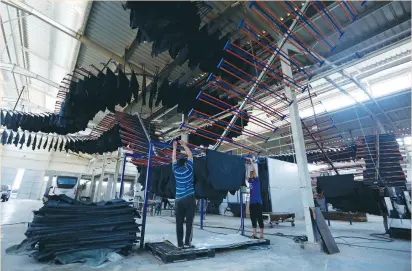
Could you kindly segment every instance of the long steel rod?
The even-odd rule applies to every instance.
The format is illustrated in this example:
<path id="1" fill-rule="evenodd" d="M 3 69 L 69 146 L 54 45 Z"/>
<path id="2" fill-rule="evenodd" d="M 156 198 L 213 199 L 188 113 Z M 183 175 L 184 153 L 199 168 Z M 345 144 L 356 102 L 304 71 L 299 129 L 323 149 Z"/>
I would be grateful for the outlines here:
<path id="1" fill-rule="evenodd" d="M 26 86 L 23 86 L 21 91 L 15 104 L 13 108 L 13 112 L 15 110 L 18 104 L 18 102 L 19 102 L 22 95 L 24 91 L 25 87 Z"/>
<path id="2" fill-rule="evenodd" d="M 150 182 L 151 167 L 153 151 L 153 146 L 151 142 L 149 144 L 148 157 L 147 166 L 146 177 L 144 193 L 144 201 L 142 217 L 142 224 L 140 242 L 140 248 L 143 249 L 144 247 L 145 228 L 146 226 L 147 209 L 148 201 L 148 193 Z"/>
<path id="3" fill-rule="evenodd" d="M 312 134 L 308 128 L 304 123 L 301 119 L 301 121 L 302 125 L 309 134 L 312 139 L 322 153 L 325 158 L 337 175 L 341 175 L 339 173 L 333 164 L 333 163 L 328 156 L 324 151 L 322 147 L 315 138 Z"/>

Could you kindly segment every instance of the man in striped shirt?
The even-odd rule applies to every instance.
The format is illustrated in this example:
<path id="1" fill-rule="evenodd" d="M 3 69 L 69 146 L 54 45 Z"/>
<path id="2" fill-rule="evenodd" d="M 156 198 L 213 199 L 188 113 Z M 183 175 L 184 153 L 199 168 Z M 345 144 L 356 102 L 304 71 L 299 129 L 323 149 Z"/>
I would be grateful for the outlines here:
<path id="1" fill-rule="evenodd" d="M 176 197 L 175 203 L 176 225 L 176 230 L 178 247 L 183 248 L 190 248 L 192 239 L 192 226 L 195 213 L 196 203 L 194 192 L 193 158 L 194 157 L 184 141 L 180 141 L 181 146 L 183 147 L 188 157 L 187 159 L 181 159 L 177 160 L 176 157 L 177 141 L 173 140 L 173 154 L 172 158 L 173 164 L 172 168 L 176 181 Z M 186 217 L 186 232 L 184 246 L 183 243 L 183 224 Z"/>

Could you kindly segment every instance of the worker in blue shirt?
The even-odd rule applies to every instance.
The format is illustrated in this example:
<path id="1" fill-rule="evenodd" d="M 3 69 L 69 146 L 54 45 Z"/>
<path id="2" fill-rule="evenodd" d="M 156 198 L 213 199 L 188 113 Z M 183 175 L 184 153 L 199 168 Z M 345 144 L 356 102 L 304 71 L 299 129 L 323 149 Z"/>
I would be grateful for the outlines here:
<path id="1" fill-rule="evenodd" d="M 250 172 L 248 181 L 250 190 L 250 203 L 249 208 L 253 231 L 252 232 L 252 238 L 257 239 L 257 223 L 259 224 L 260 232 L 260 239 L 264 239 L 264 226 L 262 214 L 263 206 L 261 195 L 260 185 L 260 181 L 257 176 L 255 167 L 252 159 L 249 159 L 252 168 Z"/>
<path id="2" fill-rule="evenodd" d="M 175 139 L 173 142 L 172 167 L 176 182 L 175 212 L 176 218 L 176 230 L 178 247 L 183 248 L 188 248 L 192 247 L 191 243 L 192 239 L 192 229 L 196 206 L 196 201 L 194 191 L 193 157 L 192 153 L 184 141 L 180 141 L 181 146 L 183 147 L 188 157 L 187 159 L 182 159 L 176 160 L 177 142 Z M 183 245 L 183 223 L 186 218 L 186 229 L 185 242 Z"/>

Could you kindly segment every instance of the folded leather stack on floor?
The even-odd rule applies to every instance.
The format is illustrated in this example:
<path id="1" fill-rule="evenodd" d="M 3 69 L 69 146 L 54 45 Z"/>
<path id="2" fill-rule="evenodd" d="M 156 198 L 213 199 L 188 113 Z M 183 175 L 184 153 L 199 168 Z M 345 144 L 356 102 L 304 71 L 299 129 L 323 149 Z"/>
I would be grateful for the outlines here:
<path id="1" fill-rule="evenodd" d="M 93 203 L 87 203 L 74 200 L 64 195 L 58 196 L 49 196 L 47 201 L 42 208 L 34 212 L 34 217 L 25 234 L 27 238 L 20 244 L 7 249 L 6 253 L 13 253 L 32 252 L 31 254 L 37 261 L 46 261 L 55 260 L 62 263 L 69 263 L 67 259 L 76 259 L 76 253 L 88 251 L 90 253 L 94 251 L 99 254 L 98 250 L 112 251 L 126 255 L 131 252 L 132 247 L 137 243 L 139 239 L 137 235 L 140 225 L 136 223 L 135 219 L 141 217 L 135 208 L 131 207 L 129 203 L 123 200 L 113 200 L 105 202 Z"/>

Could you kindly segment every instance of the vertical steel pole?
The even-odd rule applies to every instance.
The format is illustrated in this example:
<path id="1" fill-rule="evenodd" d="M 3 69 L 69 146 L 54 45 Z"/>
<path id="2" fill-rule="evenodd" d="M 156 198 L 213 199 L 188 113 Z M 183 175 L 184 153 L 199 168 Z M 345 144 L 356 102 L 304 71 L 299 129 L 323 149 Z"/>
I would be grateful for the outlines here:
<path id="1" fill-rule="evenodd" d="M 325 199 L 325 203 L 326 213 L 328 217 L 328 226 L 330 226 L 330 220 L 328 210 L 328 205 L 326 197 L 324 197 Z"/>
<path id="2" fill-rule="evenodd" d="M 146 178 L 144 196 L 144 201 L 142 219 L 142 224 L 140 242 L 140 248 L 142 249 L 144 246 L 144 240 L 146 221 L 147 212 L 148 198 L 148 191 L 150 183 L 151 166 L 151 162 L 153 153 L 153 147 L 151 143 L 149 143 L 149 149 L 147 167 Z"/>
<path id="3" fill-rule="evenodd" d="M 312 193 L 311 179 L 309 174 L 307 157 L 301 120 L 299 114 L 299 108 L 296 99 L 296 91 L 285 85 L 284 87 L 287 98 L 293 102 L 289 107 L 291 127 L 292 129 L 292 135 L 299 175 L 301 195 L 304 211 L 306 234 L 310 243 L 315 243 L 315 236 L 314 227 L 312 223 L 310 208 L 314 208 L 313 191 Z M 281 66 L 283 73 L 293 79 L 292 69 L 291 68 L 289 59 L 282 57 Z M 286 49 L 286 54 L 288 54 L 288 49 Z"/>
<path id="4" fill-rule="evenodd" d="M 203 229 L 203 217 L 204 213 L 203 211 L 204 203 L 204 199 L 200 199 L 200 229 Z"/>
<path id="5" fill-rule="evenodd" d="M 120 191 L 119 195 L 119 199 L 121 199 L 123 195 L 124 189 L 124 178 L 126 163 L 127 156 L 125 153 L 123 161 L 123 165 L 121 179 Z M 117 185 L 117 180 L 116 183 Z"/>
<path id="6" fill-rule="evenodd" d="M 239 190 L 240 196 L 240 207 L 241 223 L 241 235 L 244 235 L 244 219 L 243 202 L 243 196 L 241 190 Z"/>

